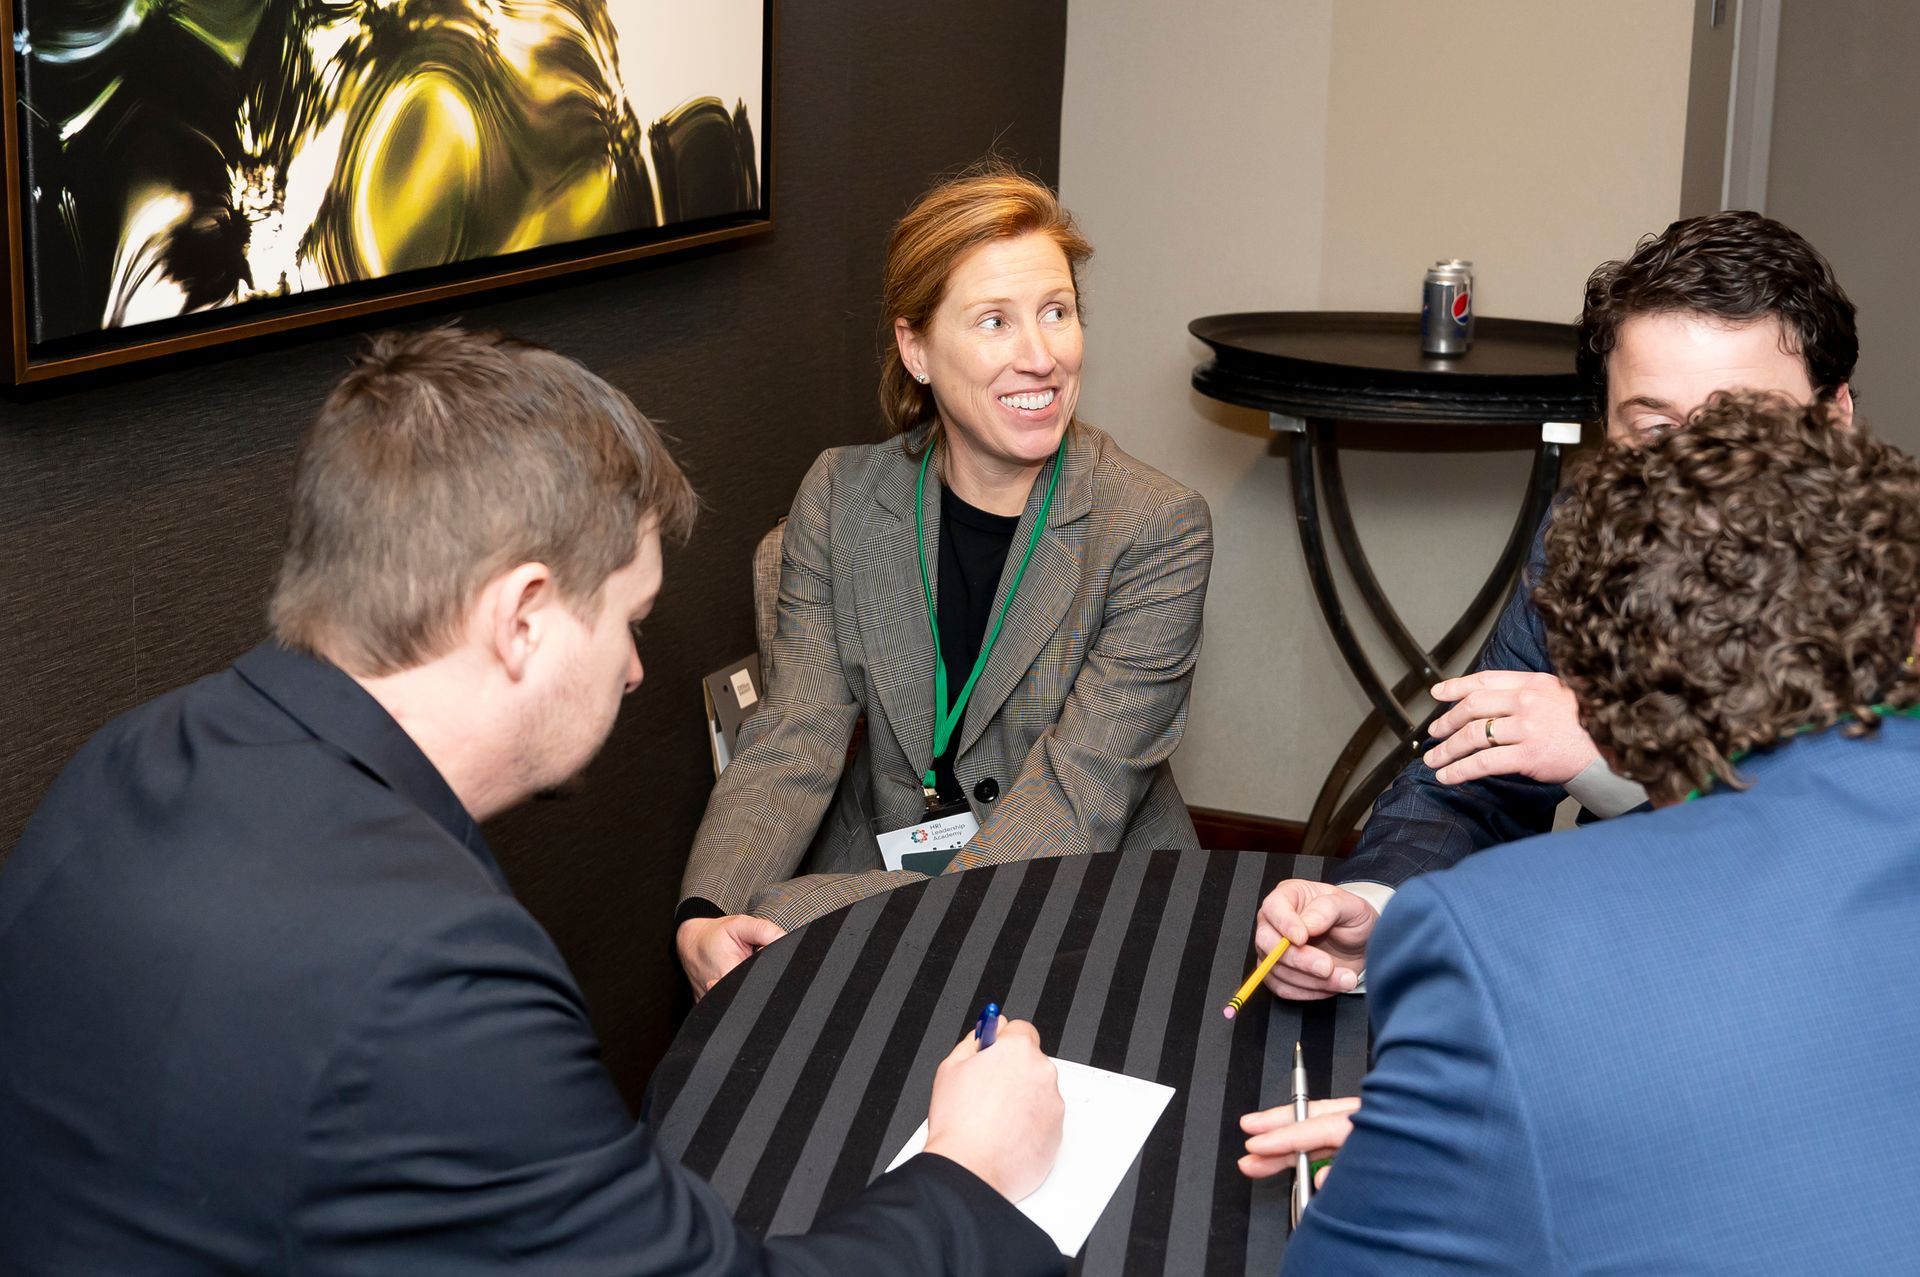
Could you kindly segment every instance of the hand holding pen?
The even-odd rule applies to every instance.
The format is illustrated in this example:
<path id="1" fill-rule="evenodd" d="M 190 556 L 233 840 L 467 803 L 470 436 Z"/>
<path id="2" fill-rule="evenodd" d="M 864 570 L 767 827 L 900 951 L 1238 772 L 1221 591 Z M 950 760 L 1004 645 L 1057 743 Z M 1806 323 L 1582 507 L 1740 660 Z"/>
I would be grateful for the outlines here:
<path id="1" fill-rule="evenodd" d="M 936 1073 L 929 1110 L 926 1150 L 961 1164 L 1011 1201 L 1023 1198 L 1045 1181 L 1058 1153 L 1064 1109 L 1054 1064 L 1042 1051 L 1038 1032 L 1030 1022 L 1004 1019 L 995 1006 L 990 1020 L 984 1014 L 942 1063 Z"/>
<path id="2" fill-rule="evenodd" d="M 1291 1102 L 1241 1116 L 1240 1125 L 1246 1136 L 1246 1153 L 1238 1159 L 1238 1170 L 1250 1179 L 1266 1178 L 1296 1166 L 1298 1153 L 1306 1153 L 1314 1169 L 1314 1188 L 1319 1189 L 1328 1171 L 1330 1161 L 1351 1132 L 1351 1115 L 1361 1106 L 1358 1097 L 1341 1097 L 1309 1101 L 1306 1121 L 1298 1120 Z"/>

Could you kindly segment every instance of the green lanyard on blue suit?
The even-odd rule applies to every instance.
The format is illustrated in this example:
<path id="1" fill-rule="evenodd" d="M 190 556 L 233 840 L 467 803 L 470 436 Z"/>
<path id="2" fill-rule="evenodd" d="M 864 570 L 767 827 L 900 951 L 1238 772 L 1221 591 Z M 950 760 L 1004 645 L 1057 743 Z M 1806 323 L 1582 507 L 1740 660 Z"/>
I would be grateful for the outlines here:
<path id="1" fill-rule="evenodd" d="M 968 678 L 949 708 L 947 675 L 941 650 L 937 611 L 927 562 L 924 505 L 927 471 L 935 446 L 931 442 L 923 455 L 916 484 L 915 517 L 919 569 L 935 653 L 933 759 L 941 758 L 964 714 L 972 692 L 986 665 L 1031 559 L 1046 528 L 1059 475 L 1064 463 L 1066 441 L 1063 435 L 1040 510 L 1035 518 L 1030 539 L 1013 577 L 1000 610 L 988 633 Z M 937 780 L 932 765 L 922 777 L 929 808 L 936 804 Z"/>
<path id="2" fill-rule="evenodd" d="M 1882 717 L 1920 718 L 1920 706 L 1895 708 L 1883 704 L 1871 707 L 1873 713 Z M 1707 787 L 1693 789 L 1684 796 L 1682 802 L 1691 802 L 1700 799 L 1713 782 L 1709 781 Z M 1806 734 L 1815 730 L 1811 724 L 1796 729 L 1789 734 L 1789 738 Z M 1753 751 L 1743 751 L 1728 760 L 1735 767 Z M 1833 725 L 1837 726 L 1854 720 L 1853 715 L 1844 715 Z"/>

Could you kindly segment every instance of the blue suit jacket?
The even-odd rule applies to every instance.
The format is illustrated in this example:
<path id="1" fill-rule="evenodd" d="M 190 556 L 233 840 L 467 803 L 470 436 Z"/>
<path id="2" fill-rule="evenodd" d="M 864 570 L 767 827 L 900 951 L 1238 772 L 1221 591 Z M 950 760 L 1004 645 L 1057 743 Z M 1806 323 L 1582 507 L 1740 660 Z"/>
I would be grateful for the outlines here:
<path id="1" fill-rule="evenodd" d="M 1378 924 L 1368 973 L 1377 1053 L 1351 1137 L 1285 1254 L 1286 1274 L 1883 1273 L 1920 1271 L 1920 819 L 1920 720 L 1890 719 L 1876 736 L 1850 741 L 1837 730 L 1801 738 L 1741 765 L 1752 786 L 1490 852 L 1401 888 Z"/>
<path id="2" fill-rule="evenodd" d="M 1445 786 L 1417 755 L 1378 798 L 1354 851 L 1334 871 L 1335 882 L 1376 881 L 1396 887 L 1419 874 L 1455 865 L 1475 851 L 1550 831 L 1558 805 L 1568 796 L 1564 787 L 1519 776 L 1499 776 Z M 1545 563 L 1545 520 L 1537 532 L 1527 566 L 1472 669 L 1555 673 L 1547 652 L 1544 624 L 1529 597 Z M 1419 748 L 1422 756 L 1436 743 L 1428 738 Z"/>
<path id="3" fill-rule="evenodd" d="M 480 833 L 434 767 L 379 705 L 342 672 L 268 645 L 222 672 L 109 723 L 62 772 L 0 876 L 0 1270 L 8 1274 L 526 1274 L 989 1273 L 1057 1271 L 1064 1263 L 1048 1237 L 969 1172 L 940 1158 L 915 1158 L 805 1237 L 759 1244 L 737 1232 L 713 1191 L 660 1154 L 605 1075 L 581 992 L 548 937 L 510 893 Z"/>

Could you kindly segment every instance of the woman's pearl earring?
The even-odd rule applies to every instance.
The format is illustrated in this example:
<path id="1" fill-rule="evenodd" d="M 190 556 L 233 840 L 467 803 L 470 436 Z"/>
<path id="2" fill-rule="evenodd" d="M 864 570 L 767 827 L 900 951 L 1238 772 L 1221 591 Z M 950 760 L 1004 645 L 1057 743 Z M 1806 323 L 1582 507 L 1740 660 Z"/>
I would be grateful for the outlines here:
<path id="1" fill-rule="evenodd" d="M 924 386 L 926 384 L 930 381 L 928 375 L 924 373 L 916 374 L 916 381 Z"/>

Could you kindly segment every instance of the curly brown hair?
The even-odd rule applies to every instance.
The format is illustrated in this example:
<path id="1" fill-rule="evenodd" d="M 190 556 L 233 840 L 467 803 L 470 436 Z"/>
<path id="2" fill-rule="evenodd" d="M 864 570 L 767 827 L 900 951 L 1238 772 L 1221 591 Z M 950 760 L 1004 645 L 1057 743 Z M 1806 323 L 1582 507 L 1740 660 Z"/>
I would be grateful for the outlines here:
<path id="1" fill-rule="evenodd" d="M 1840 428 L 1825 405 L 1802 406 L 1755 392 L 1722 392 L 1693 414 L 1686 427 L 1638 448 L 1613 446 L 1597 454 L 1552 519 L 1546 539 L 1546 567 L 1532 596 L 1546 623 L 1549 655 L 1579 702 L 1581 722 L 1614 769 L 1646 786 L 1657 803 L 1718 783 L 1745 788 L 1733 761 L 1798 733 L 1846 723 L 1851 734 L 1873 730 L 1879 708 L 1920 704 L 1920 673 L 1910 664 L 1920 607 L 1920 463 L 1858 428 Z"/>
<path id="2" fill-rule="evenodd" d="M 1854 306 L 1836 280 L 1828 261 L 1806 240 L 1784 224 L 1751 211 L 1727 210 L 1675 221 L 1664 232 L 1643 238 L 1630 258 L 1602 263 L 1589 277 L 1577 326 L 1576 366 L 1595 397 L 1597 418 L 1604 420 L 1607 409 L 1607 360 L 1626 320 L 1648 314 L 1693 313 L 1739 325 L 1777 316 L 1795 352 L 1805 360 L 1810 381 L 1820 398 L 1829 399 L 1851 379 L 1859 355 Z"/>

